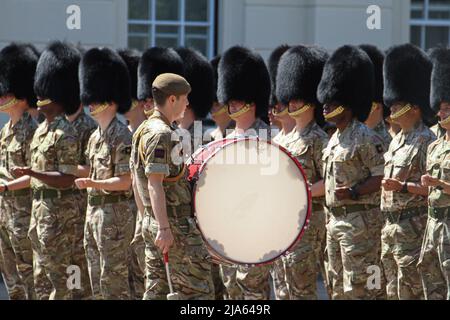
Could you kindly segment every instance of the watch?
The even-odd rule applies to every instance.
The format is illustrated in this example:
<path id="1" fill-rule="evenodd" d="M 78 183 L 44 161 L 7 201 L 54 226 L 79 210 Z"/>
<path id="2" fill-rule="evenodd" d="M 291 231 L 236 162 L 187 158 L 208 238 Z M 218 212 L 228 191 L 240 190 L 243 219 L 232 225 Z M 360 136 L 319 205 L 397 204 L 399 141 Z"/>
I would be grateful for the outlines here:
<path id="1" fill-rule="evenodd" d="M 352 200 L 358 200 L 360 195 L 357 191 L 356 188 L 357 187 L 352 187 L 348 189 L 350 193 L 350 196 Z"/>

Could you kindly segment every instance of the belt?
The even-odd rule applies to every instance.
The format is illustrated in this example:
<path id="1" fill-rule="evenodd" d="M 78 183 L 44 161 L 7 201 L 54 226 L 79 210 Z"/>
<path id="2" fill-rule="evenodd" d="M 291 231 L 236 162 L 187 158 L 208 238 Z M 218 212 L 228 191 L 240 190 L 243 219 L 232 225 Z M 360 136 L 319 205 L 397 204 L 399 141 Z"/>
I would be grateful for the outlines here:
<path id="1" fill-rule="evenodd" d="M 413 208 L 409 208 L 401 210 L 393 211 L 383 211 L 384 218 L 388 220 L 391 223 L 396 223 L 403 220 L 418 216 L 427 211 L 426 207 L 415 207 Z"/>
<path id="2" fill-rule="evenodd" d="M 328 208 L 328 209 L 332 214 L 335 217 L 345 216 L 351 213 L 352 213 L 369 210 L 374 209 L 380 207 L 376 205 L 360 204 L 355 204 L 353 205 L 349 205 L 341 207 L 336 207 Z"/>
<path id="3" fill-rule="evenodd" d="M 98 196 L 88 196 L 88 204 L 91 206 L 99 206 L 107 204 L 117 203 L 127 201 L 131 199 L 131 196 L 123 195 L 100 195 Z"/>
<path id="4" fill-rule="evenodd" d="M 29 188 L 25 188 L 27 189 L 13 190 L 6 191 L 0 194 L 0 196 L 7 197 L 12 197 L 27 196 L 31 196 L 31 189 Z"/>
<path id="5" fill-rule="evenodd" d="M 192 209 L 191 205 L 182 205 L 178 206 L 167 206 L 166 208 L 168 217 L 177 218 L 185 217 L 189 217 L 192 216 Z M 145 212 L 153 217 L 154 217 L 154 214 L 151 207 L 145 207 Z"/>
<path id="6" fill-rule="evenodd" d="M 443 219 L 447 219 L 450 215 L 450 207 L 443 207 L 439 208 L 433 207 L 429 207 L 428 210 L 428 216 L 432 218 L 443 220 Z"/>
<path id="7" fill-rule="evenodd" d="M 33 190 L 33 197 L 35 200 L 39 200 L 53 198 L 61 198 L 65 196 L 72 195 L 79 193 L 79 191 L 74 189 L 56 190 L 58 189 L 41 189 L 37 190 Z"/>

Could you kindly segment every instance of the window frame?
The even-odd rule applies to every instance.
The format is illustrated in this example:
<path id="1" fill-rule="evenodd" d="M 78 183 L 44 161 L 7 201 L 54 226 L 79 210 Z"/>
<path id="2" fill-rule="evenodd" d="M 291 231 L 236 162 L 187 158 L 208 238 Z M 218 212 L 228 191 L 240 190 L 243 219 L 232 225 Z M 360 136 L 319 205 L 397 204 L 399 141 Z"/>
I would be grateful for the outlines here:
<path id="1" fill-rule="evenodd" d="M 217 10 L 218 0 L 208 0 L 208 21 L 186 21 L 185 18 L 186 0 L 179 0 L 179 20 L 156 20 L 156 0 L 147 0 L 149 3 L 149 20 L 139 19 L 133 19 L 127 18 L 127 43 L 130 36 L 142 36 L 143 33 L 129 31 L 129 26 L 133 25 L 140 26 L 146 26 L 150 28 L 145 34 L 148 38 L 149 46 L 152 47 L 156 46 L 156 37 L 164 33 L 156 33 L 157 26 L 167 26 L 178 27 L 178 37 L 168 33 L 166 38 L 177 38 L 179 46 L 185 46 L 187 37 L 185 32 L 186 27 L 206 27 L 207 31 L 206 36 L 200 35 L 194 35 L 189 38 L 197 38 L 206 39 L 207 43 L 207 49 L 206 56 L 208 59 L 212 59 L 216 52 L 216 44 Z"/>
<path id="2" fill-rule="evenodd" d="M 430 0 L 423 0 L 423 14 L 422 18 L 410 18 L 410 27 L 420 27 L 420 47 L 425 50 L 426 48 L 426 27 L 446 27 L 449 29 L 449 33 L 448 37 L 447 44 L 450 44 L 450 19 L 429 19 L 429 15 L 431 11 Z M 410 17 L 413 10 L 414 5 L 411 1 L 411 8 Z"/>

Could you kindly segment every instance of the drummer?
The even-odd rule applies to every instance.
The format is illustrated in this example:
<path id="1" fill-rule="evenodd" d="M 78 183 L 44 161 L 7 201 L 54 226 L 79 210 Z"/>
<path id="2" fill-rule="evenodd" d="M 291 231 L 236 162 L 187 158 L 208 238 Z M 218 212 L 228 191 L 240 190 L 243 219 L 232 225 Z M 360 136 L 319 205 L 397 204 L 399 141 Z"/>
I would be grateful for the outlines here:
<path id="1" fill-rule="evenodd" d="M 200 299 L 214 299 L 214 290 L 211 275 L 211 264 L 207 261 L 208 253 L 193 218 L 191 203 L 191 189 L 185 175 L 185 167 L 181 160 L 181 153 L 178 159 L 173 157 L 172 151 L 179 146 L 179 141 L 174 141 L 174 129 L 171 124 L 177 119 L 182 118 L 188 104 L 188 95 L 191 90 L 190 84 L 182 77 L 175 74 L 166 73 L 158 76 L 154 81 L 152 87 L 152 93 L 155 109 L 142 132 L 138 148 L 139 161 L 134 161 L 140 168 L 145 170 L 145 176 L 136 175 L 136 185 L 148 184 L 149 196 L 152 207 L 146 206 L 144 210 L 145 214 L 143 221 L 143 233 L 146 243 L 146 287 L 144 298 L 148 300 L 161 299 L 166 299 L 169 289 L 162 255 L 168 252 L 173 285 L 175 292 L 179 294 L 181 299 L 195 300 Z"/>
<path id="2" fill-rule="evenodd" d="M 278 100 L 282 105 L 288 105 L 289 115 L 295 122 L 295 127 L 290 135 L 285 138 L 283 142 L 288 151 L 300 162 L 308 180 L 313 198 L 312 213 L 308 227 L 300 242 L 293 251 L 283 257 L 283 262 L 288 292 L 290 300 L 307 299 L 317 299 L 317 289 L 316 282 L 318 274 L 322 271 L 322 278 L 326 279 L 323 254 L 326 240 L 324 202 L 324 185 L 322 171 L 322 149 L 327 145 L 328 137 L 318 124 L 323 124 L 322 105 L 317 101 L 316 92 L 327 57 L 326 51 L 320 48 L 297 46 L 288 50 L 282 57 L 278 66 L 277 79 L 278 86 L 276 92 Z"/>
<path id="3" fill-rule="evenodd" d="M 250 136 L 257 136 L 261 139 L 271 140 L 270 127 L 259 118 L 267 116 L 268 104 L 270 92 L 270 80 L 268 71 L 263 59 L 259 54 L 241 46 L 236 46 L 227 50 L 223 55 L 218 67 L 218 99 L 221 104 L 228 106 L 228 112 L 230 116 L 236 123 L 236 129 L 227 137 Z M 269 273 L 271 266 L 269 265 L 254 267 L 240 266 L 228 267 L 222 266 L 224 282 L 230 297 L 234 299 L 257 299 L 261 300 L 270 298 Z M 241 295 L 236 294 L 236 283 Z"/>

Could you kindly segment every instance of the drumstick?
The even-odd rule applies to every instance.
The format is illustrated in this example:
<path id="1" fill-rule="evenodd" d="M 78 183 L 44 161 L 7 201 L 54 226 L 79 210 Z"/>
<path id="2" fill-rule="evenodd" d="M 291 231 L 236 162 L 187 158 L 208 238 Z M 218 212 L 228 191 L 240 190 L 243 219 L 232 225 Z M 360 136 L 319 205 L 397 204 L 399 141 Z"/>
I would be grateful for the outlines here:
<path id="1" fill-rule="evenodd" d="M 170 292 L 167 296 L 167 300 L 180 300 L 179 294 L 174 292 L 173 290 L 170 273 L 169 266 L 169 260 L 168 253 L 164 253 L 164 261 L 168 283 Z"/>

